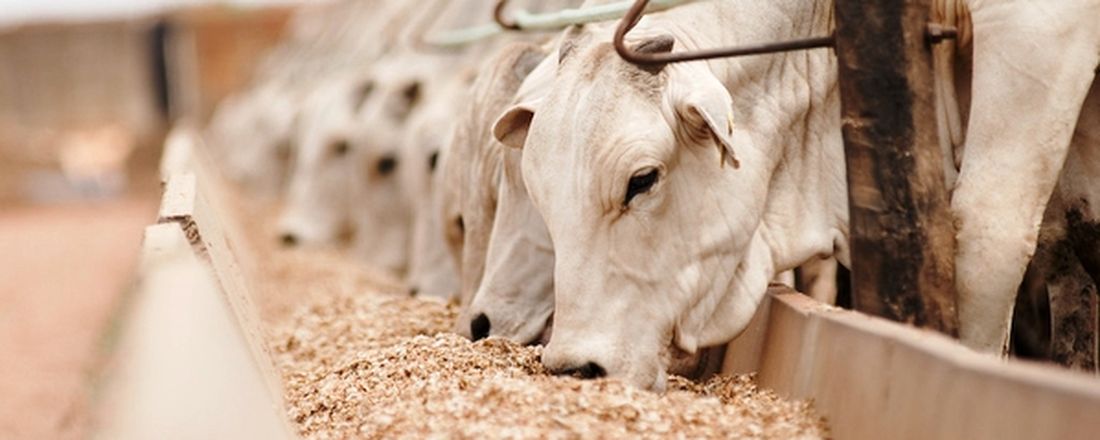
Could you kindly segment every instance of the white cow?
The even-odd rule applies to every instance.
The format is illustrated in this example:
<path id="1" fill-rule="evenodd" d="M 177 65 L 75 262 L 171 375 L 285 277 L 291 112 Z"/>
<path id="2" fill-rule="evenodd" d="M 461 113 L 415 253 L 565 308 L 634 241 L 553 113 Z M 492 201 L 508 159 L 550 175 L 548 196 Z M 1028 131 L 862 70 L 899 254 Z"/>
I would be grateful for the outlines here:
<path id="1" fill-rule="evenodd" d="M 663 389 L 669 349 L 689 352 L 729 341 L 744 328 L 762 298 L 769 279 L 814 257 L 834 254 L 846 265 L 848 220 L 835 60 L 828 50 L 671 65 L 647 70 L 622 62 L 610 47 L 610 26 L 588 26 L 569 30 L 559 50 L 561 60 L 551 92 L 543 99 L 518 105 L 498 119 L 493 134 L 506 145 L 523 149 L 523 175 L 532 200 L 545 219 L 556 250 L 554 334 L 542 357 L 550 370 L 621 377 L 640 387 Z M 972 4 L 975 67 L 966 148 L 952 206 L 960 222 L 958 272 L 963 340 L 974 347 L 995 351 L 1002 346 L 1013 296 L 1034 245 L 1041 214 L 1061 169 L 1073 127 L 1100 56 L 1100 1 L 1035 2 L 975 0 Z M 829 34 L 833 7 L 830 1 L 777 0 L 764 9 L 754 2 L 732 0 L 687 6 L 641 20 L 631 44 L 643 51 L 685 50 Z"/>
<path id="2" fill-rule="evenodd" d="M 302 129 L 303 136 L 285 213 L 283 238 L 286 243 L 307 243 L 300 234 L 323 227 L 324 234 L 313 234 L 326 242 L 337 236 L 344 224 L 354 233 L 352 253 L 370 264 L 399 275 L 405 272 L 408 261 L 411 216 L 409 202 L 398 176 L 401 150 L 407 122 L 419 106 L 430 84 L 427 80 L 439 64 L 436 57 L 405 53 L 391 56 L 377 62 L 366 75 L 367 81 L 337 88 L 336 99 L 344 104 L 329 106 L 322 103 L 316 129 Z"/>
<path id="3" fill-rule="evenodd" d="M 553 247 L 544 222 L 532 204 L 522 180 L 519 151 L 504 151 L 500 170 L 494 170 L 492 176 L 482 173 L 475 181 L 497 185 L 497 192 L 473 191 L 467 193 L 469 205 L 477 207 L 495 203 L 487 246 L 484 250 L 484 264 L 480 280 L 456 324 L 456 331 L 475 340 L 490 336 L 502 337 L 521 343 L 546 342 L 552 326 L 553 298 Z M 497 69 L 489 69 L 483 76 L 483 84 L 510 84 L 497 76 L 517 77 L 507 68 L 514 62 L 526 63 L 528 69 L 546 51 L 529 44 L 517 44 L 501 53 L 499 60 L 492 60 Z M 532 71 L 516 94 L 515 100 L 522 101 L 533 99 L 548 91 L 558 60 L 548 58 Z M 480 157 L 500 154 L 495 139 L 481 144 Z M 514 88 L 497 86 L 479 93 L 499 94 L 513 92 Z M 483 129 L 486 123 L 476 119 L 477 111 L 468 113 L 469 125 Z M 685 359 L 683 371 L 690 371 L 695 366 L 690 359 Z M 468 226 L 469 234 L 482 237 L 487 236 Z M 525 51 L 527 59 L 516 58 Z M 486 246 L 482 241 L 471 246 Z M 485 168 L 473 167 L 474 172 Z M 480 211 L 472 209 L 473 216 Z"/>
<path id="4" fill-rule="evenodd" d="M 439 70 L 455 64 L 454 58 L 419 54 L 409 52 L 387 57 L 372 68 L 378 95 L 355 125 L 354 143 L 363 171 L 363 180 L 356 188 L 361 194 L 354 206 L 356 211 L 353 215 L 357 223 L 357 254 L 398 274 L 404 274 L 407 267 L 411 242 L 412 202 L 396 171 L 402 167 L 423 165 L 402 163 L 400 150 L 404 148 L 407 126 L 427 97 L 440 95 Z M 445 131 L 433 131 L 433 135 L 443 137 Z"/>
<path id="5" fill-rule="evenodd" d="M 331 245 L 349 237 L 354 228 L 351 211 L 356 199 L 353 189 L 361 167 L 352 148 L 352 132 L 358 116 L 364 109 L 375 89 L 373 79 L 364 76 L 340 75 L 323 79 L 306 101 L 300 117 L 296 140 L 297 148 L 283 212 L 279 220 L 279 237 L 284 245 L 313 247 Z"/>
<path id="6" fill-rule="evenodd" d="M 437 92 L 429 97 L 423 108 L 414 115 L 409 123 L 403 146 L 398 155 L 400 162 L 406 166 L 400 167 L 400 175 L 405 192 L 411 201 L 413 212 L 413 227 L 411 244 L 409 270 L 407 281 L 412 295 L 422 295 L 440 298 L 449 298 L 457 295 L 459 289 L 458 272 L 445 243 L 440 207 L 442 195 L 440 189 L 446 182 L 439 178 L 440 156 L 450 143 L 450 134 L 460 108 L 464 106 L 474 74 L 474 69 L 460 68 L 449 77 L 443 78 Z"/>
<path id="7" fill-rule="evenodd" d="M 970 111 L 958 180 L 951 203 L 959 226 L 956 281 L 959 295 L 960 335 L 964 343 L 979 350 L 995 352 L 1003 350 L 1007 340 L 1014 295 L 1033 252 L 1046 204 L 1061 174 L 1075 180 L 1080 172 L 1098 171 L 1094 153 L 1080 153 L 1087 166 L 1066 161 L 1072 135 L 1100 58 L 1100 29 L 1095 24 L 1100 15 L 1100 1 L 1077 1 L 1034 3 L 1015 1 L 973 1 L 969 3 L 974 37 L 973 72 Z"/>
<path id="8" fill-rule="evenodd" d="M 288 37 L 264 57 L 257 69 L 251 86 L 220 103 L 207 129 L 208 140 L 227 175 L 247 188 L 265 196 L 273 196 L 281 192 L 289 177 L 289 159 L 294 154 L 297 123 L 306 99 L 326 77 L 359 71 L 355 67 L 368 64 L 390 47 L 399 30 L 416 16 L 427 14 L 419 5 L 408 2 L 377 1 L 349 1 L 303 7 L 291 20 Z"/>
<path id="9" fill-rule="evenodd" d="M 537 214 L 533 217 L 513 210 L 513 206 L 524 207 L 513 198 L 523 189 L 518 184 L 518 167 L 506 172 L 502 169 L 505 161 L 503 148 L 491 135 L 491 122 L 512 102 L 524 81 L 546 55 L 546 50 L 535 44 L 519 42 L 505 46 L 483 65 L 471 89 L 469 104 L 459 114 L 451 144 L 442 158 L 442 219 L 448 246 L 460 269 L 462 314 L 456 323 L 456 331 L 468 337 L 479 339 L 490 334 L 511 338 L 521 342 L 529 342 L 530 338 L 504 331 L 513 327 L 505 321 L 520 324 L 522 311 L 538 309 L 506 296 L 518 292 L 538 292 L 539 301 L 548 303 L 552 297 L 551 284 L 552 252 L 547 262 L 544 242 L 529 240 L 528 225 L 533 225 L 536 232 L 545 228 Z M 494 304 L 498 301 L 506 301 L 517 314 L 516 319 L 495 315 L 491 317 L 481 315 L 490 312 L 483 306 Z M 486 264 L 491 245 L 498 249 L 490 263 Z M 540 328 L 547 318 L 544 313 L 537 321 Z M 542 69 L 552 72 L 552 64 Z M 534 243 L 539 247 L 525 249 Z M 500 325 L 489 325 L 496 320 Z M 516 157 L 509 158 L 514 165 Z M 546 83 L 537 81 L 526 84 Z"/>
<path id="10" fill-rule="evenodd" d="M 278 80 L 270 80 L 262 83 L 256 87 L 229 97 L 219 104 L 206 130 L 206 137 L 215 148 L 213 152 L 228 177 L 251 191 L 264 196 L 275 196 L 285 183 L 289 165 L 288 161 L 293 152 L 292 139 L 303 88 L 292 87 Z"/>
<path id="11" fill-rule="evenodd" d="M 414 222 L 408 281 L 411 292 L 433 296 L 457 296 L 460 289 L 455 261 L 449 260 L 444 233 L 444 223 L 441 217 L 443 200 L 448 196 L 444 191 L 457 191 L 456 183 L 443 178 L 444 172 L 435 172 L 452 140 L 455 123 L 468 103 L 470 88 L 476 73 L 475 66 L 481 63 L 484 54 L 490 53 L 503 42 L 499 38 L 466 47 L 457 57 L 448 59 L 433 79 L 435 91 L 426 97 L 425 103 L 410 123 L 401 159 L 402 163 L 425 163 L 431 166 L 414 165 L 402 168 L 403 181 L 413 206 Z M 440 17 L 431 24 L 430 34 L 482 23 L 490 20 L 493 3 L 476 0 L 451 1 Z M 502 108 L 496 108 L 493 115 L 479 119 L 484 131 Z"/>
<path id="12" fill-rule="evenodd" d="M 485 256 L 485 265 L 481 283 L 459 321 L 459 326 L 466 322 L 464 318 L 470 318 L 470 335 L 474 340 L 491 335 L 502 337 L 524 344 L 545 341 L 548 336 L 553 310 L 553 275 L 554 253 L 548 230 L 540 215 L 531 202 L 522 178 L 520 151 L 505 149 L 501 166 L 496 208 Z M 543 94 L 548 90 L 557 61 L 547 56 L 528 76 L 516 94 L 516 100 L 523 101 Z M 544 49 L 530 53 L 528 63 L 545 53 Z"/>

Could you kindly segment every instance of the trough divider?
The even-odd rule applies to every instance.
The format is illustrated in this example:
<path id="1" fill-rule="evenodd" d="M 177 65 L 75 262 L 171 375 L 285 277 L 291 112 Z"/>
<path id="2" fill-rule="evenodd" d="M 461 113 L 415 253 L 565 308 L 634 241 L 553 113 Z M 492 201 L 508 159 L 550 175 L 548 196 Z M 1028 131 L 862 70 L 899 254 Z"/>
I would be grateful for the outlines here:
<path id="1" fill-rule="evenodd" d="M 198 257 L 208 265 L 220 287 L 223 298 L 235 317 L 235 321 L 246 340 L 257 368 L 267 386 L 281 419 L 290 426 L 286 416 L 286 408 L 282 378 L 277 370 L 253 296 L 257 294 L 255 263 L 257 259 L 247 246 L 237 241 L 243 236 L 240 227 L 229 214 L 229 206 L 224 196 L 226 186 L 211 163 L 201 143 L 201 137 L 194 133 L 185 147 L 172 146 L 178 153 L 181 148 L 187 150 L 180 154 L 188 159 L 175 164 L 162 164 L 162 169 L 169 174 L 161 177 L 165 184 L 165 191 L 158 217 L 158 223 L 174 223 L 180 226 Z"/>
<path id="2" fill-rule="evenodd" d="M 725 374 L 757 371 L 758 384 L 791 399 L 812 399 L 817 410 L 827 419 L 835 439 L 921 439 L 944 438 L 986 439 L 1090 439 L 1100 432 L 1100 381 L 1093 376 L 1054 365 L 1013 359 L 1001 359 L 972 351 L 941 333 L 823 304 L 783 286 L 773 285 L 745 334 L 730 344 L 727 357 L 736 367 L 723 370 Z"/>
<path id="3" fill-rule="evenodd" d="M 160 438 L 170 433 L 176 438 L 244 438 L 289 439 L 296 438 L 277 394 L 273 394 L 263 377 L 233 312 L 229 307 L 209 265 L 202 260 L 178 223 L 168 222 L 148 226 L 145 230 L 135 294 L 120 324 L 118 338 L 111 350 L 111 361 L 103 376 L 95 401 L 94 439 L 135 439 Z"/>

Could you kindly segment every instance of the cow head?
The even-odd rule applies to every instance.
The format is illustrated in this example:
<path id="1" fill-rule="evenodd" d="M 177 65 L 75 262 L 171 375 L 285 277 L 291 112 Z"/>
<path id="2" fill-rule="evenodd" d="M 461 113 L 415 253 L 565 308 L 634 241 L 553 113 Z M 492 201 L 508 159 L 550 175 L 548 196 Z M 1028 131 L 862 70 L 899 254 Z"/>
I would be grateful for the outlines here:
<path id="1" fill-rule="evenodd" d="M 557 76 L 545 98 L 520 104 L 505 112 L 494 125 L 495 137 L 510 147 L 523 149 L 522 172 L 532 201 L 546 223 L 555 250 L 553 335 L 543 354 L 543 363 L 553 371 L 593 376 L 612 375 L 644 388 L 664 389 L 671 349 L 694 353 L 698 347 L 727 341 L 747 324 L 766 288 L 772 269 L 760 224 L 767 198 L 769 165 L 750 130 L 734 126 L 732 97 L 704 64 L 682 64 L 643 69 L 620 60 L 610 44 L 577 38 L 561 43 Z M 673 38 L 662 35 L 634 43 L 637 50 L 663 52 L 673 49 Z"/>
<path id="2" fill-rule="evenodd" d="M 279 222 L 279 240 L 287 247 L 334 245 L 351 230 L 351 187 L 354 174 L 355 162 L 351 134 L 355 115 L 372 93 L 373 81 L 362 78 L 329 78 L 306 99 L 296 142 L 299 146 L 295 154 L 286 203 Z"/>
<path id="3" fill-rule="evenodd" d="M 389 71 L 378 85 L 375 98 L 357 120 L 352 142 L 357 155 L 354 187 L 355 199 L 352 214 L 355 224 L 355 240 L 353 252 L 367 262 L 399 276 L 404 275 L 408 264 L 409 242 L 411 235 L 411 204 L 399 174 L 401 167 L 416 165 L 402 163 L 400 150 L 404 147 L 404 136 L 410 116 L 419 108 L 426 86 L 425 77 L 417 70 L 410 72 L 399 68 Z"/>
<path id="4" fill-rule="evenodd" d="M 207 128 L 207 132 L 224 167 L 227 176 L 247 189 L 262 196 L 274 196 L 281 191 L 288 173 L 297 120 L 300 111 L 299 90 L 280 81 L 271 80 L 260 84 L 247 92 L 230 97 L 220 103 Z"/>
<path id="5" fill-rule="evenodd" d="M 427 93 L 427 78 L 432 69 L 429 63 L 416 57 L 399 56 L 374 66 L 375 94 L 356 118 L 351 141 L 355 155 L 355 180 L 351 189 L 355 202 L 352 208 L 355 230 L 354 254 L 372 265 L 385 269 L 396 275 L 403 275 L 407 269 L 411 230 L 411 207 L 400 177 L 400 168 L 417 165 L 403 163 L 401 159 L 405 136 L 411 116 L 420 108 Z"/>
<path id="6" fill-rule="evenodd" d="M 537 337 L 547 321 L 552 302 L 552 253 L 542 220 L 529 204 L 519 171 L 519 152 L 507 152 L 491 135 L 491 123 L 517 97 L 536 93 L 552 71 L 552 65 L 539 65 L 547 53 L 543 48 L 527 43 L 517 43 L 505 47 L 486 63 L 473 86 L 471 104 L 460 116 L 453 143 L 445 162 L 449 203 L 445 203 L 444 226 L 448 236 L 448 242 L 461 263 L 463 310 L 456 323 L 455 331 L 473 339 L 494 335 L 525 343 Z"/>
<path id="7" fill-rule="evenodd" d="M 448 252 L 442 225 L 440 205 L 442 201 L 441 188 L 440 156 L 444 153 L 444 147 L 449 145 L 456 113 L 466 98 L 473 71 L 465 71 L 451 77 L 442 79 L 443 83 L 411 120 L 399 157 L 401 163 L 406 164 L 399 171 L 405 191 L 412 203 L 413 223 L 408 277 L 407 282 L 411 294 L 447 299 L 457 294 L 459 289 L 457 268 Z"/>
<path id="8" fill-rule="evenodd" d="M 490 129 L 493 121 L 513 100 L 521 84 L 545 55 L 543 49 L 528 43 L 514 43 L 503 48 L 483 65 L 473 83 L 467 104 L 458 112 L 454 132 L 441 164 L 442 226 L 448 247 L 459 268 L 462 305 L 468 306 L 481 283 L 484 270 L 490 235 L 497 210 L 497 200 L 500 183 L 502 154 L 503 148 L 493 137 Z M 456 324 L 455 331 L 470 338 L 470 317 L 466 316 L 467 306 Z"/>
<path id="9" fill-rule="evenodd" d="M 482 282 L 466 311 L 460 319 L 459 325 L 469 323 L 470 336 L 475 340 L 490 336 L 504 337 L 523 344 L 540 342 L 548 328 L 554 307 L 553 284 L 554 251 L 549 234 L 541 216 L 531 203 L 522 179 L 520 150 L 504 151 L 503 171 L 499 189 L 497 210 L 490 236 Z"/>

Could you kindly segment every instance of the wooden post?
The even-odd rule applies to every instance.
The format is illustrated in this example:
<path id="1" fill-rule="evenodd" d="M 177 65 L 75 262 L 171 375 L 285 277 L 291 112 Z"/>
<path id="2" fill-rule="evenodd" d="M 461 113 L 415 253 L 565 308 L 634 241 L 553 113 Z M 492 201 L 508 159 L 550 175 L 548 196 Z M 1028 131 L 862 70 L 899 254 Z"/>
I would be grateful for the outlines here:
<path id="1" fill-rule="evenodd" d="M 849 192 L 853 303 L 857 310 L 957 335 L 957 318 L 954 285 L 955 232 L 951 219 L 936 126 L 930 46 L 925 37 L 931 0 L 836 0 L 836 41 Z"/>

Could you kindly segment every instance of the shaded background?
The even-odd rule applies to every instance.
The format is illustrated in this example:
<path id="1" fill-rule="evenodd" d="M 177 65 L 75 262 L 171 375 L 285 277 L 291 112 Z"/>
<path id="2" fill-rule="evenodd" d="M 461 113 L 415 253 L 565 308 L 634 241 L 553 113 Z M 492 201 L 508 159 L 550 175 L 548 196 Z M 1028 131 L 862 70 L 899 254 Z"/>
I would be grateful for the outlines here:
<path id="1" fill-rule="evenodd" d="M 156 169 L 160 145 L 170 122 L 182 119 L 204 122 L 219 99 L 245 84 L 264 53 L 282 34 L 294 2 L 259 0 L 220 2 L 189 0 L 0 0 L 0 305 L 0 430 L 0 439 L 85 438 L 88 434 L 88 400 L 96 394 L 90 379 L 100 365 L 113 310 L 123 306 L 134 275 L 142 229 L 155 221 L 159 190 Z"/>

